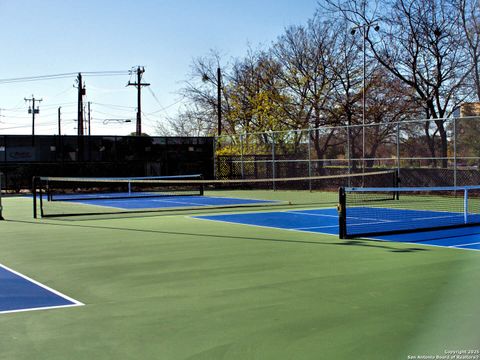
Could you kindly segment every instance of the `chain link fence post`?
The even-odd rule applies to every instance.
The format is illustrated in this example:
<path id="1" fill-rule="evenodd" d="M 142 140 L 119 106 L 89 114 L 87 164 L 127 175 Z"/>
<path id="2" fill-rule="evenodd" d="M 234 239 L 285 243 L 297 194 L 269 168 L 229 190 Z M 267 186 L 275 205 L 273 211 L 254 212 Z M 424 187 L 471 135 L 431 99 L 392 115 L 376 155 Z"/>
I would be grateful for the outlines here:
<path id="1" fill-rule="evenodd" d="M 272 143 L 271 147 L 272 153 L 272 188 L 275 192 L 276 188 L 275 181 L 276 177 L 275 162 L 275 134 L 272 130 L 271 135 Z"/>
<path id="2" fill-rule="evenodd" d="M 396 127 L 396 158 L 397 172 L 397 176 L 400 177 L 401 160 L 400 159 L 400 122 L 397 122 Z"/>
<path id="3" fill-rule="evenodd" d="M 213 142 L 212 147 L 213 145 L 213 178 L 216 179 L 217 179 L 217 156 L 216 152 L 217 148 L 217 136 L 214 136 Z"/>
<path id="4" fill-rule="evenodd" d="M 458 179 L 457 178 L 457 119 L 455 116 L 453 119 L 453 157 L 454 177 L 454 185 L 456 188 Z"/>
<path id="5" fill-rule="evenodd" d="M 308 167 L 309 185 L 309 191 L 312 191 L 312 179 L 311 181 L 312 173 L 312 167 L 311 148 L 311 133 L 312 129 L 310 127 L 307 131 L 308 143 Z"/>
<path id="6" fill-rule="evenodd" d="M 244 168 L 244 139 L 243 134 L 240 134 L 240 149 L 241 173 L 241 178 L 244 179 L 245 179 Z"/>

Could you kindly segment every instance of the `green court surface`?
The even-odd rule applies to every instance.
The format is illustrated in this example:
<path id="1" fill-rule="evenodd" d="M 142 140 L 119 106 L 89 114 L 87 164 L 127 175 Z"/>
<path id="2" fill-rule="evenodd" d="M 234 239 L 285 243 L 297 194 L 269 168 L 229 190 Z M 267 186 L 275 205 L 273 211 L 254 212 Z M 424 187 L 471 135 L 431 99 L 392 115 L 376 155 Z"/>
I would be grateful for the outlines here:
<path id="1" fill-rule="evenodd" d="M 0 263 L 86 304 L 78 307 L 0 314 L 0 359 L 7 359 L 243 359 L 406 359 L 410 356 L 442 355 L 449 350 L 480 349 L 480 252 L 400 243 L 359 240 L 341 240 L 336 236 L 200 220 L 190 217 L 194 212 L 178 211 L 105 217 L 78 217 L 32 220 L 31 198 L 3 198 L 5 221 L 0 221 Z M 335 194 L 331 194 L 321 206 L 335 206 Z M 223 210 L 202 210 L 194 214 L 218 213 Z M 271 206 L 276 211 L 288 206 Z M 222 209 L 233 213 L 237 209 Z"/>

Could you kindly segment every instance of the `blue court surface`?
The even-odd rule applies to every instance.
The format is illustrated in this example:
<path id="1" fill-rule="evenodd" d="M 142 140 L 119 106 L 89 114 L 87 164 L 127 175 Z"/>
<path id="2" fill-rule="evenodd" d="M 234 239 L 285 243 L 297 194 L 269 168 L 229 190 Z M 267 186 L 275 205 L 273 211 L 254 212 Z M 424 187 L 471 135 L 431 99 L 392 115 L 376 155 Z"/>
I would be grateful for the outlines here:
<path id="1" fill-rule="evenodd" d="M 56 196 L 57 201 L 67 201 L 71 203 L 75 203 L 99 206 L 121 209 L 125 210 L 144 209 L 187 207 L 228 206 L 254 205 L 259 204 L 270 204 L 278 202 L 276 201 L 260 200 L 224 197 L 202 196 L 176 196 L 154 197 L 147 193 L 140 197 L 124 198 L 111 198 L 111 195 L 106 194 L 103 197 L 98 194 L 91 195 L 92 197 L 90 200 L 87 195 L 82 195 L 82 199 L 76 200 L 74 196 L 70 195 L 60 196 Z"/>
<path id="2" fill-rule="evenodd" d="M 194 218 L 216 221 L 232 223 L 297 231 L 313 232 L 338 236 L 338 214 L 336 209 L 332 208 L 325 208 L 323 209 L 297 210 L 273 212 L 261 212 L 219 215 L 197 216 Z M 480 226 L 472 226 L 468 227 L 427 231 L 422 231 L 400 234 L 369 237 L 369 239 L 395 242 L 412 243 L 433 246 L 456 248 L 468 250 L 480 250 Z M 383 226 L 388 228 L 389 225 L 387 220 L 376 220 Z M 427 221 L 425 217 L 426 213 L 420 211 L 423 221 Z M 413 216 L 414 221 L 418 221 L 419 216 Z M 442 217 L 446 214 L 442 212 Z"/>
<path id="3" fill-rule="evenodd" d="M 83 305 L 83 304 L 60 293 L 3 265 L 0 264 L 0 314 L 16 312 L 77 306 Z"/>

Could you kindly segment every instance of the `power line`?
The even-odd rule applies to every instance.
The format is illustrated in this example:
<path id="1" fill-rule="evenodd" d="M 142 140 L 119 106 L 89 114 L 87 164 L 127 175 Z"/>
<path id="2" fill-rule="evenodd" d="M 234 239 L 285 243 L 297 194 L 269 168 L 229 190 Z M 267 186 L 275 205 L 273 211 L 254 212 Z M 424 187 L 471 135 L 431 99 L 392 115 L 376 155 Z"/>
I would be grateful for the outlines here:
<path id="1" fill-rule="evenodd" d="M 109 104 L 94 102 L 91 103 L 100 106 L 113 108 L 117 108 L 122 109 L 120 108 L 129 109 L 136 109 L 136 107 L 120 105 L 113 104 Z"/>
<path id="2" fill-rule="evenodd" d="M 147 113 L 147 114 L 152 115 L 161 112 L 166 112 L 166 110 L 184 101 L 186 97 L 184 96 L 183 96 L 177 100 L 171 104 L 170 104 L 155 111 Z"/>
<path id="3" fill-rule="evenodd" d="M 111 112 L 104 112 L 100 110 L 95 110 L 96 113 L 109 116 L 116 117 L 120 117 L 118 116 L 122 117 L 122 115 L 115 114 Z M 132 112 L 127 111 L 124 111 L 123 114 L 129 114 Z M 122 113 L 121 111 L 120 113 Z"/>
<path id="4" fill-rule="evenodd" d="M 31 126 L 29 125 L 17 125 L 19 126 L 8 127 L 4 127 L 0 128 L 0 130 L 21 129 L 19 128 L 28 128 Z M 38 127 L 53 126 L 57 123 L 48 122 L 50 123 L 44 123 L 36 125 Z"/>
<path id="5" fill-rule="evenodd" d="M 34 76 L 22 77 L 10 78 L 0 79 L 0 84 L 16 83 L 38 81 L 55 80 L 59 79 L 70 78 L 77 75 L 79 72 L 73 72 L 71 73 L 64 73 L 45 75 Z M 128 75 L 130 71 L 97 71 L 93 72 L 83 72 L 81 73 L 87 76 L 113 76 Z"/>
<path id="6" fill-rule="evenodd" d="M 42 106 L 45 108 L 57 108 L 58 106 L 62 106 L 62 107 L 70 105 L 71 106 L 75 105 L 77 103 L 75 102 L 66 102 L 62 103 L 59 103 L 47 105 Z"/>
<path id="7" fill-rule="evenodd" d="M 88 76 L 108 76 L 123 75 L 127 75 L 131 73 L 130 69 L 126 71 L 122 70 L 118 70 L 120 71 L 104 71 L 86 72 L 82 72 L 82 74 L 84 74 Z"/>
<path id="8" fill-rule="evenodd" d="M 43 81 L 48 80 L 61 79 L 70 77 L 74 75 L 76 73 L 62 73 L 64 74 L 43 75 L 39 76 L 21 77 L 14 78 L 0 79 L 0 84 L 14 83 L 19 82 Z"/>

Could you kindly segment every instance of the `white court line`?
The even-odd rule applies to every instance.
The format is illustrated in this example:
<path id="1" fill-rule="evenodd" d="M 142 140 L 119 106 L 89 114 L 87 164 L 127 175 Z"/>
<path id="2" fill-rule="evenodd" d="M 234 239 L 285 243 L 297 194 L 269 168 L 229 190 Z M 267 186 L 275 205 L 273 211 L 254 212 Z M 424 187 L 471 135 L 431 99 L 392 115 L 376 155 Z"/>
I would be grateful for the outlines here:
<path id="1" fill-rule="evenodd" d="M 150 201 L 156 202 L 167 203 L 175 204 L 188 205 L 202 206 L 206 206 L 209 204 L 191 202 L 181 201 L 168 200 L 160 199 L 154 199 Z"/>
<path id="2" fill-rule="evenodd" d="M 362 223 L 348 224 L 349 228 L 350 227 L 369 225 L 376 225 L 387 224 L 398 223 L 407 224 L 402 220 L 404 219 L 394 219 L 390 220 L 384 219 L 376 219 L 370 218 L 347 216 L 347 219 L 366 220 L 366 221 L 370 220 L 374 220 L 377 222 L 369 223 L 371 222 L 366 223 Z M 429 217 L 417 218 L 409 219 L 408 221 L 412 223 L 419 221 L 429 220 L 442 219 L 455 218 L 460 216 L 458 215 L 454 215 L 456 216 L 441 216 Z"/>
<path id="3" fill-rule="evenodd" d="M 451 248 L 456 248 L 466 250 L 480 251 L 480 249 L 466 248 L 466 246 L 475 245 L 476 245 L 480 244 L 480 242 L 476 242 L 472 243 L 459 244 L 448 246 Z"/>
<path id="4" fill-rule="evenodd" d="M 0 267 L 28 281 L 50 292 L 71 302 L 72 304 L 53 306 L 45 307 L 29 308 L 12 310 L 0 311 L 0 314 L 31 311 L 52 309 L 57 308 L 72 307 L 77 306 L 81 306 L 85 305 L 85 304 L 66 295 L 43 284 L 33 279 L 10 268 L 0 263 Z"/>
<path id="5" fill-rule="evenodd" d="M 409 219 L 408 222 L 403 222 L 402 219 L 392 220 L 387 220 L 373 219 L 357 217 L 346 217 L 351 219 L 372 220 L 376 220 L 376 222 L 359 223 L 349 224 L 346 226 L 351 227 L 370 225 L 378 225 L 389 224 L 398 223 L 405 224 L 405 225 L 409 223 L 414 224 L 415 222 L 429 220 L 441 219 L 445 218 L 446 219 L 454 217 L 452 216 L 443 216 L 441 217 L 431 217 L 419 218 Z"/>
<path id="6" fill-rule="evenodd" d="M 320 214 L 312 214 L 307 212 L 297 211 L 285 211 L 283 212 L 288 213 L 297 214 L 310 216 L 325 217 L 329 217 L 338 218 L 338 215 Z M 357 217 L 347 216 L 348 218 L 353 219 L 357 219 L 369 221 L 367 220 L 374 220 L 378 222 L 373 224 L 381 224 L 395 222 L 394 220 L 388 220 L 369 218 L 361 217 Z M 349 226 L 361 225 L 372 224 L 370 223 L 362 223 L 360 224 L 355 224 Z"/>
<path id="7" fill-rule="evenodd" d="M 191 217 L 198 220 L 209 221 L 225 223 L 238 225 L 255 227 L 259 228 L 270 229 L 292 231 L 300 231 L 308 233 L 316 234 L 320 234 L 334 236 L 338 237 L 338 234 L 327 233 L 323 232 L 313 231 L 301 230 L 297 230 L 297 228 L 282 228 L 273 226 L 259 225 L 244 223 L 235 222 L 215 219 L 216 220 L 199 217 Z"/>
<path id="8" fill-rule="evenodd" d="M 320 214 L 314 214 L 306 212 L 301 211 L 297 211 L 291 210 L 293 211 L 284 211 L 284 213 L 288 213 L 304 215 L 320 217 L 329 217 L 338 218 L 338 215 Z"/>
<path id="9" fill-rule="evenodd" d="M 386 240 L 386 239 L 370 237 L 363 237 L 359 239 L 362 239 L 371 240 L 384 242 L 402 244 L 417 245 L 429 247 L 443 248 L 446 249 L 456 249 L 466 251 L 480 251 L 480 250 L 476 249 L 462 248 L 454 246 L 440 245 L 418 242 L 398 241 Z"/>
<path id="10" fill-rule="evenodd" d="M 475 245 L 480 244 L 480 242 L 475 242 L 473 243 L 469 243 L 458 245 L 455 246 L 462 246 Z"/>
<path id="11" fill-rule="evenodd" d="M 18 309 L 14 310 L 0 311 L 0 315 L 5 314 L 13 313 L 26 312 L 42 310 L 46 310 L 62 308 L 73 307 L 83 306 L 85 304 L 69 304 L 67 305 L 63 305 L 44 307 L 32 308 Z"/>
<path id="12" fill-rule="evenodd" d="M 414 221 L 428 220 L 437 219 L 442 219 L 455 218 L 459 218 L 463 219 L 463 213 L 462 215 L 458 215 L 444 216 L 433 216 L 429 217 L 417 218 L 411 219 Z"/>
<path id="13" fill-rule="evenodd" d="M 282 203 L 286 201 L 278 200 L 267 200 L 261 199 L 243 198 L 229 197 L 215 196 L 205 195 L 204 198 L 215 199 L 227 199 L 242 200 L 246 200 L 254 202 L 267 203 Z"/>
<path id="14" fill-rule="evenodd" d="M 218 204 L 211 204 L 199 203 L 184 201 L 179 201 L 160 199 L 155 199 L 151 201 L 179 204 L 186 205 L 207 206 L 215 206 Z M 241 205 L 260 204 L 279 203 L 275 201 L 264 201 L 253 199 L 237 199 L 240 200 L 247 200 L 249 201 L 245 203 L 219 204 L 220 205 Z M 219 197 L 211 197 L 209 196 L 205 198 L 214 199 L 229 199 L 231 198 Z"/>
<path id="15" fill-rule="evenodd" d="M 354 216 L 349 216 L 347 213 L 347 220 L 349 219 L 362 220 L 373 221 L 377 221 L 378 224 L 383 223 L 387 223 L 398 222 L 401 220 L 397 220 L 391 219 L 393 220 L 381 219 L 373 218 Z M 357 224 L 352 224 L 355 225 Z"/>
<path id="16" fill-rule="evenodd" d="M 329 228 L 338 228 L 338 225 L 332 225 L 328 226 L 318 226 L 308 227 L 292 228 L 293 230 L 297 230 L 301 231 L 310 229 L 314 229 Z"/>
<path id="17" fill-rule="evenodd" d="M 347 224 L 348 227 L 362 226 L 369 225 L 380 225 L 391 224 L 397 222 L 397 223 L 400 221 L 386 221 L 375 219 L 358 218 L 354 218 L 357 220 L 361 219 L 362 220 L 376 220 L 376 222 L 354 223 L 356 224 Z"/>

